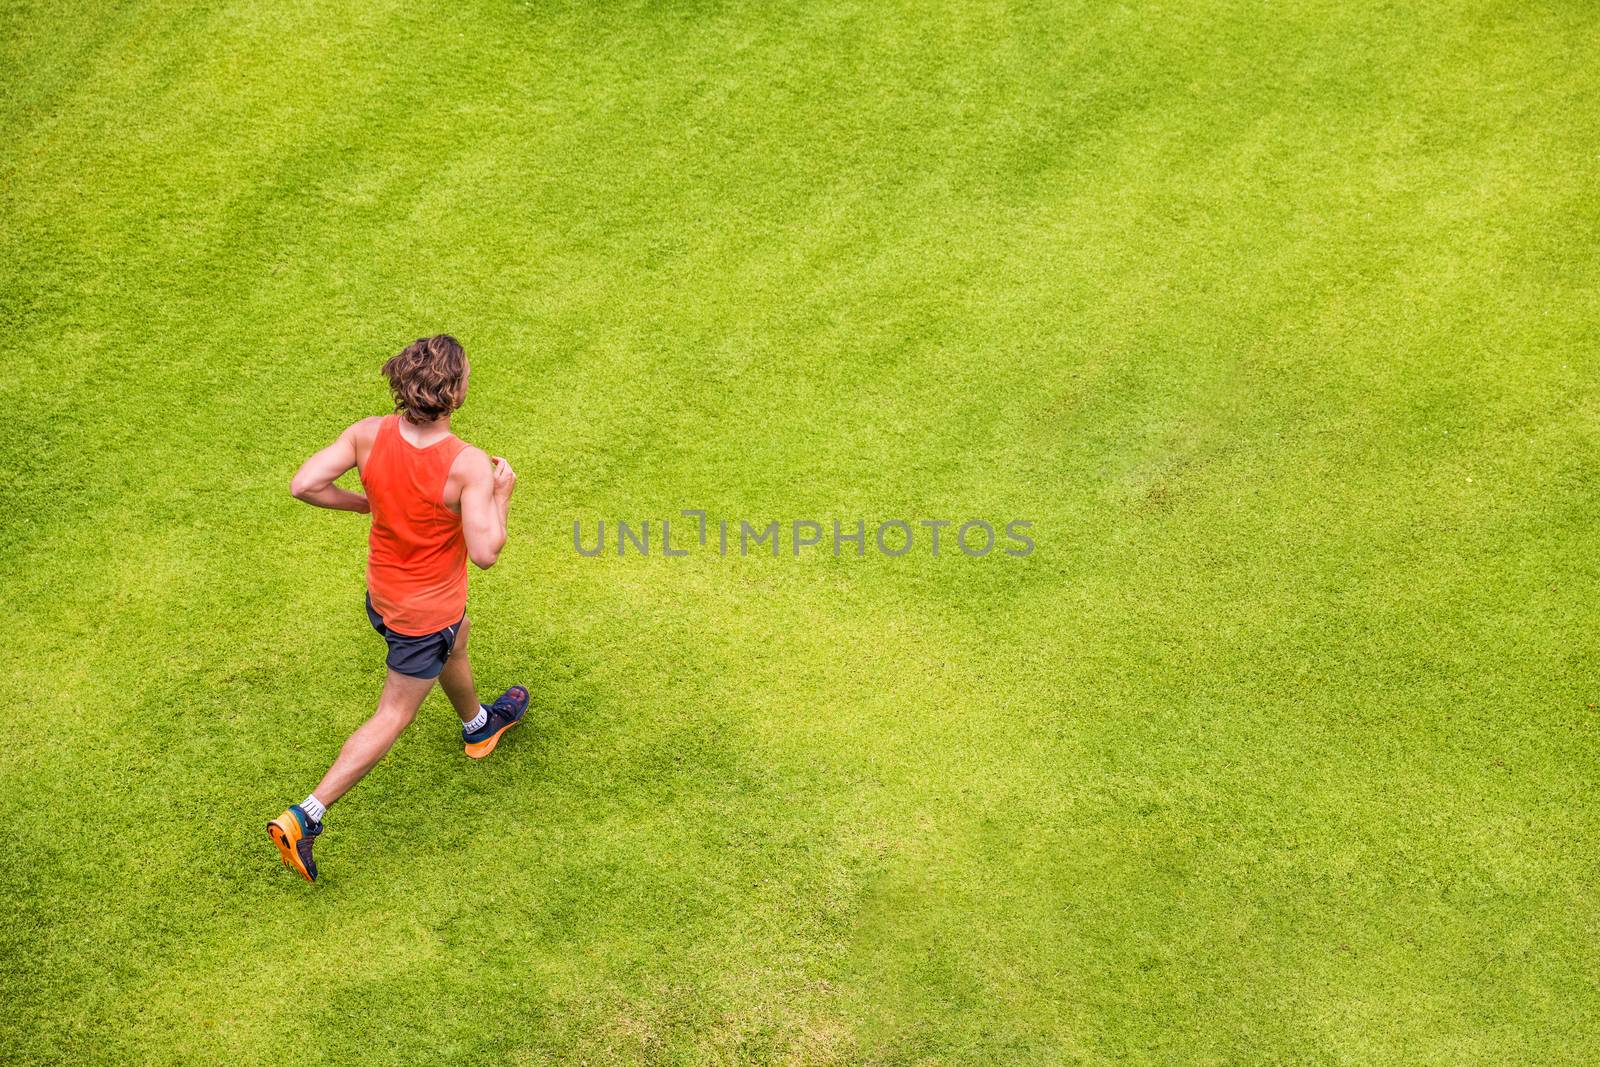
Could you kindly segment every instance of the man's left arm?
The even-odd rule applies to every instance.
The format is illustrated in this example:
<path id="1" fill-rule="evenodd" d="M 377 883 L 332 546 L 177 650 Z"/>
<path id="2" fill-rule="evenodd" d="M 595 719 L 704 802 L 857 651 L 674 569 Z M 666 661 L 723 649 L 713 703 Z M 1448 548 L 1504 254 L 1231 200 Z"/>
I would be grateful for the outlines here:
<path id="1" fill-rule="evenodd" d="M 343 489 L 333 483 L 356 465 L 355 425 L 343 432 L 336 441 L 312 455 L 304 462 L 291 481 L 290 492 L 295 498 L 318 507 L 364 513 L 370 512 L 369 502 L 363 494 Z"/>

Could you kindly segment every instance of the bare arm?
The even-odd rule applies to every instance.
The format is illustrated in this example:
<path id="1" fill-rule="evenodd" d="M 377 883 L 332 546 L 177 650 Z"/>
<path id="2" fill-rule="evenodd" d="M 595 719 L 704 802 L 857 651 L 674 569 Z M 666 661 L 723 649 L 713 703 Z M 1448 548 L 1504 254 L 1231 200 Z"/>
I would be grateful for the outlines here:
<path id="1" fill-rule="evenodd" d="M 475 449 L 463 456 L 464 469 L 460 503 L 464 534 L 470 560 L 481 569 L 487 569 L 495 563 L 507 540 L 507 522 L 510 500 L 517 476 L 503 457 L 494 457 L 492 464 L 489 457 Z"/>
<path id="2" fill-rule="evenodd" d="M 290 492 L 295 498 L 318 507 L 364 513 L 371 511 L 365 495 L 340 488 L 332 483 L 356 465 L 355 425 L 343 431 L 335 442 L 315 453 L 304 462 L 291 481 Z"/>

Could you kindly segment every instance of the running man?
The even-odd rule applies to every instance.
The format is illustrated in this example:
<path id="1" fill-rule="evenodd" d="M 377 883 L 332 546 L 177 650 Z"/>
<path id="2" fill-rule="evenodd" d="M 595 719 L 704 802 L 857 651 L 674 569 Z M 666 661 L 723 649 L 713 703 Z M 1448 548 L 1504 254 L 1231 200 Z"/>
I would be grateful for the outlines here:
<path id="1" fill-rule="evenodd" d="M 371 514 L 367 576 L 366 616 L 388 645 L 386 681 L 375 714 L 353 733 L 312 793 L 266 825 L 283 861 L 312 882 L 318 877 L 312 846 L 323 829 L 323 814 L 377 764 L 411 722 L 437 679 L 460 717 L 466 755 L 479 760 L 491 754 L 504 733 L 522 719 L 530 699 L 526 688 L 515 684 L 489 705 L 479 704 L 468 658 L 467 559 L 484 570 L 495 563 L 507 540 L 507 514 L 517 478 L 510 464 L 462 441 L 450 432 L 450 415 L 464 402 L 470 372 L 463 348 L 452 336 L 441 335 L 415 341 L 382 367 L 396 402 L 396 414 L 365 418 L 348 427 L 335 442 L 308 458 L 291 481 L 292 496 L 317 507 Z M 357 467 L 365 495 L 337 487 L 335 480 Z"/>

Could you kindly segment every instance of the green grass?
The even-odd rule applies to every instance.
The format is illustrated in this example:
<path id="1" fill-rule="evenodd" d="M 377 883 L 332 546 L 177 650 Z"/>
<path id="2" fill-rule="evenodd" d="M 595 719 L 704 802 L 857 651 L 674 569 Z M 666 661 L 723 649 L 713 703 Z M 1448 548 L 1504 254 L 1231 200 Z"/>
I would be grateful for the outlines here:
<path id="1" fill-rule="evenodd" d="M 1581 2 L 567 4 L 77 3 L 5 3 L 0 21 L 0 315 L 4 315 L 1 466 L 0 1059 L 8 1063 L 1589 1064 L 1600 1058 L 1600 728 L 1594 520 L 1600 491 L 1600 10 Z M 381 684 L 381 645 L 361 613 L 364 519 L 302 508 L 285 491 L 297 462 L 355 418 L 388 409 L 378 364 L 416 335 L 455 332 L 475 363 L 461 434 L 515 460 L 521 474 L 508 555 L 473 581 L 474 659 L 484 688 L 530 684 L 531 720 L 484 766 L 463 760 L 449 708 L 437 694 L 388 760 L 332 813 L 314 889 L 279 868 L 261 825 L 312 786 Z M 662 519 L 694 506 L 731 520 L 1034 519 L 1032 557 L 579 558 L 571 521 Z"/>

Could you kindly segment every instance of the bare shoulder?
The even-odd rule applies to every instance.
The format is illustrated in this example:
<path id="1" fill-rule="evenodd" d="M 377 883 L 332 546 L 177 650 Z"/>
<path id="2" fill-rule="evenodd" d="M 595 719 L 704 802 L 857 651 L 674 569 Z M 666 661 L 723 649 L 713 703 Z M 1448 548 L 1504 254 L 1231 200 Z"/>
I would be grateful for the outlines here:
<path id="1" fill-rule="evenodd" d="M 360 419 L 353 424 L 344 432 L 359 442 L 368 443 L 374 439 L 383 421 L 386 416 L 371 416 Z"/>
<path id="2" fill-rule="evenodd" d="M 468 444 L 459 452 L 451 467 L 450 477 L 464 485 L 492 478 L 492 465 L 486 452 L 480 448 Z"/>

